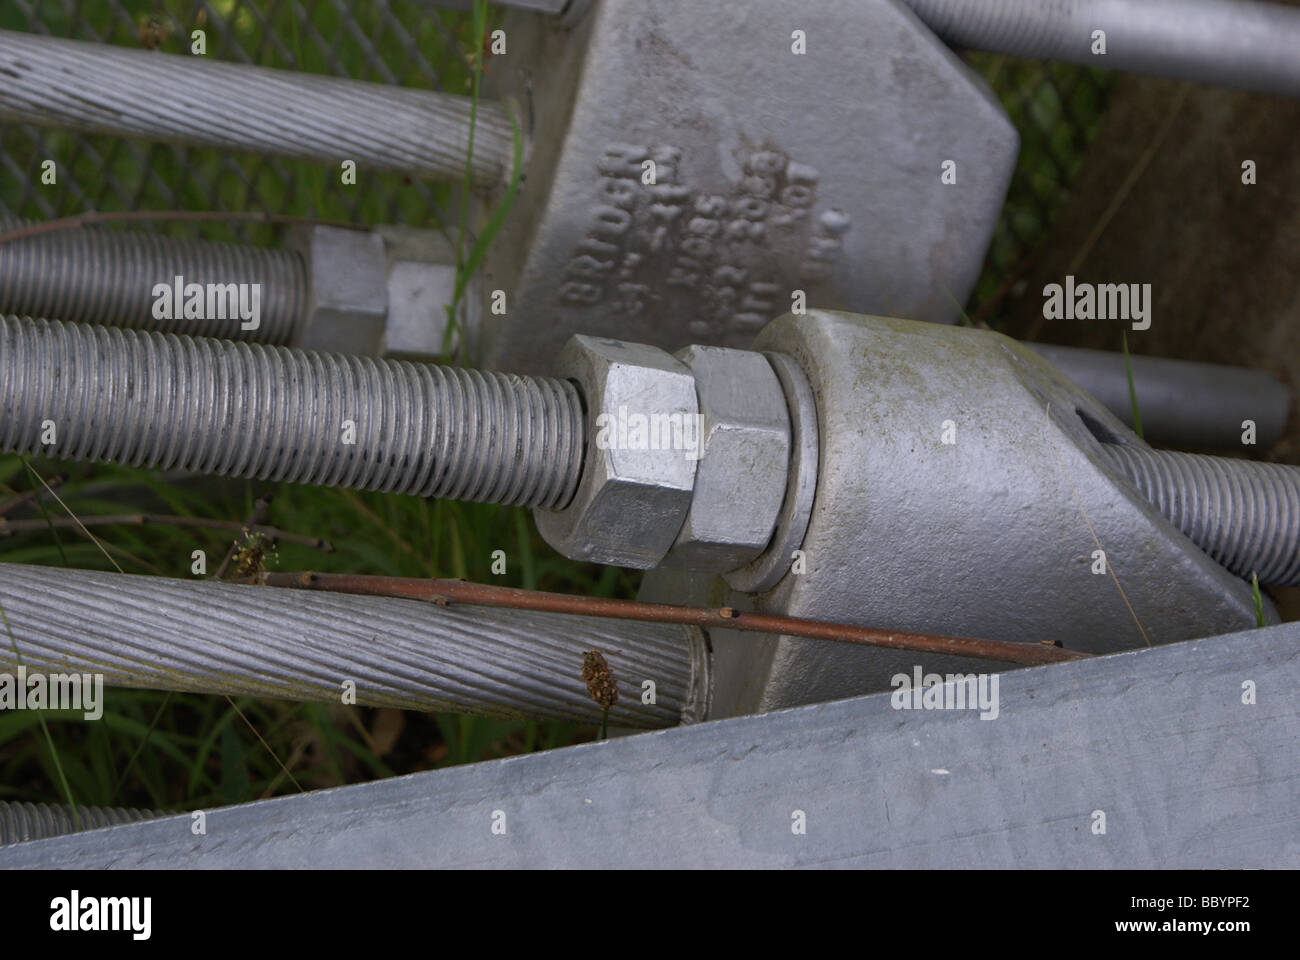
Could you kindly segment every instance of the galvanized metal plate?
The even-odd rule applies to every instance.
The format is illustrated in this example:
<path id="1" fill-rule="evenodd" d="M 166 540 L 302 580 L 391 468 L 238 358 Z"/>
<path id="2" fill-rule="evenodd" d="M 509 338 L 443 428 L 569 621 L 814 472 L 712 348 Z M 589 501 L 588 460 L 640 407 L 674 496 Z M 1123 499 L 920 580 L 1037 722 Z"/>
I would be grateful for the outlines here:
<path id="1" fill-rule="evenodd" d="M 998 718 L 984 721 L 975 711 L 895 710 L 886 694 L 688 727 L 209 811 L 204 835 L 195 835 L 189 814 L 0 848 L 0 868 L 286 868 L 447 867 L 555 868 L 808 867 L 983 868 L 1269 868 L 1300 866 L 1300 703 L 1292 693 L 1300 682 L 1300 625 L 1290 625 L 1006 674 L 1000 679 Z M 1255 703 L 1243 703 L 1246 680 L 1256 684 Z M 807 831 L 794 832 L 800 811 Z"/>

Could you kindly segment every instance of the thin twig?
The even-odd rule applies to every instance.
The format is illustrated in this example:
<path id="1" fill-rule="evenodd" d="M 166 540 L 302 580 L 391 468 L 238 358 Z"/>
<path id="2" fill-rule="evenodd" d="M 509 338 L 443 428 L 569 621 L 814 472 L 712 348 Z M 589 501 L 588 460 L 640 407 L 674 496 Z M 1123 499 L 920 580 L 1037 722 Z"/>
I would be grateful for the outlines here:
<path id="1" fill-rule="evenodd" d="M 101 541 L 94 536 L 41 475 L 35 469 L 24 456 L 22 460 L 25 466 L 40 482 L 44 488 L 65 511 L 71 519 L 74 525 L 82 531 L 88 539 L 94 543 L 119 573 L 124 572 L 119 564 L 113 558 Z M 54 531 L 63 522 L 50 517 L 46 514 L 43 525 L 48 526 L 58 545 L 62 556 L 63 550 Z M 44 514 L 46 513 L 43 502 L 38 498 L 37 502 Z M 66 555 L 63 555 L 64 563 L 67 566 Z"/>
<path id="2" fill-rule="evenodd" d="M 288 533 L 272 526 L 249 525 L 238 522 L 204 518 L 141 513 L 129 514 L 88 516 L 83 519 L 68 519 L 58 518 L 51 520 L 55 527 L 124 526 L 142 526 L 148 524 L 157 524 L 218 530 L 255 533 L 283 542 L 307 546 L 329 554 L 335 549 L 330 542 L 322 539 Z M 0 536 L 44 528 L 44 521 L 30 520 L 8 521 L 0 519 Z"/>
<path id="3" fill-rule="evenodd" d="M 240 548 L 242 537 L 252 531 L 265 517 L 274 494 L 265 494 L 256 501 L 251 512 L 249 520 L 241 528 L 240 536 L 234 539 L 213 578 L 219 581 L 223 578 L 231 562 Z"/>
<path id="4" fill-rule="evenodd" d="M 5 516 L 24 504 L 38 497 L 43 491 L 38 488 L 23 492 L 4 504 L 0 504 L 0 517 Z M 63 475 L 55 475 L 49 479 L 48 483 L 51 488 L 59 487 L 65 479 Z"/>
<path id="5" fill-rule="evenodd" d="M 273 758 L 284 773 L 300 792 L 305 792 L 301 785 L 252 723 L 238 707 L 231 696 L 226 694 L 225 698 L 232 708 L 245 723 Z"/>
<path id="6" fill-rule="evenodd" d="M 620 619 L 671 623 L 743 631 L 791 635 L 868 646 L 1034 665 L 1084 659 L 1092 655 L 1048 645 L 884 630 L 843 623 L 739 611 L 729 607 L 707 608 L 561 594 L 444 579 L 419 579 L 350 574 L 305 573 L 262 573 L 245 581 L 272 586 L 322 590 L 423 600 L 445 605 L 451 602 Z"/>

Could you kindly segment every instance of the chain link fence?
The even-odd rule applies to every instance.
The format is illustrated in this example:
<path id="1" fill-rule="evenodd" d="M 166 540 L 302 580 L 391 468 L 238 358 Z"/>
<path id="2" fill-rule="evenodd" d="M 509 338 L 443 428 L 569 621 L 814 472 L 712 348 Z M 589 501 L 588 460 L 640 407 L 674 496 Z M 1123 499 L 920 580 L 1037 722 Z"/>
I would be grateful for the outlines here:
<path id="1" fill-rule="evenodd" d="M 1062 63 L 1045 63 L 983 53 L 970 53 L 966 59 L 991 85 L 1020 134 L 1021 150 L 1006 201 L 978 283 L 967 309 L 967 315 L 998 329 L 1006 306 L 1019 292 L 1018 287 L 1070 192 L 1069 188 L 1081 170 L 1099 128 L 1117 75 L 1105 71 Z"/>

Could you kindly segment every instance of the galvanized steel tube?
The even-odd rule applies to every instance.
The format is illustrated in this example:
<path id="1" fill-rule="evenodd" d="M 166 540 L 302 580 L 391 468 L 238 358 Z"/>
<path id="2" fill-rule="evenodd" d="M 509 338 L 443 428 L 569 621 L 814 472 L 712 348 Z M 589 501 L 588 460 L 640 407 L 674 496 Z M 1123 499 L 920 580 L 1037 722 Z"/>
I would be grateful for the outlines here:
<path id="1" fill-rule="evenodd" d="M 1257 449 L 1268 449 L 1284 432 L 1293 398 L 1285 385 L 1268 373 L 1244 368 L 1155 357 L 1132 356 L 1131 368 L 1145 439 L 1156 444 L 1240 450 L 1244 421 L 1254 422 Z M 1124 358 L 1121 353 L 1033 343 L 1024 344 L 1052 363 L 1123 421 L 1131 424 L 1132 407 Z"/>
<path id="2" fill-rule="evenodd" d="M 938 36 L 955 46 L 1038 59 L 1049 59 L 1241 88 L 1295 97 L 1300 95 L 1300 9 L 1279 4 L 1231 0 L 903 0 Z M 1105 54 L 1094 53 L 1094 31 L 1105 32 Z"/>

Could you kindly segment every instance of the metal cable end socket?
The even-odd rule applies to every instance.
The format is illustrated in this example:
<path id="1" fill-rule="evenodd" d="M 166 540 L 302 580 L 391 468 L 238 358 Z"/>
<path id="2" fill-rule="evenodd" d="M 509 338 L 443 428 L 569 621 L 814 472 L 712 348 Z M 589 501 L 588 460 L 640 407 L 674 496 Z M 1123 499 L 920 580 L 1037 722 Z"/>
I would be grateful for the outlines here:
<path id="1" fill-rule="evenodd" d="M 570 558 L 647 569 L 664 565 L 721 573 L 737 569 L 758 557 L 772 538 L 785 496 L 791 455 L 791 425 L 785 395 L 768 359 L 759 353 L 706 346 L 688 346 L 674 357 L 653 346 L 575 335 L 561 352 L 555 373 L 576 383 L 586 403 L 586 446 L 582 476 L 572 502 L 563 510 L 539 509 L 534 512 L 539 531 L 552 547 Z"/>

